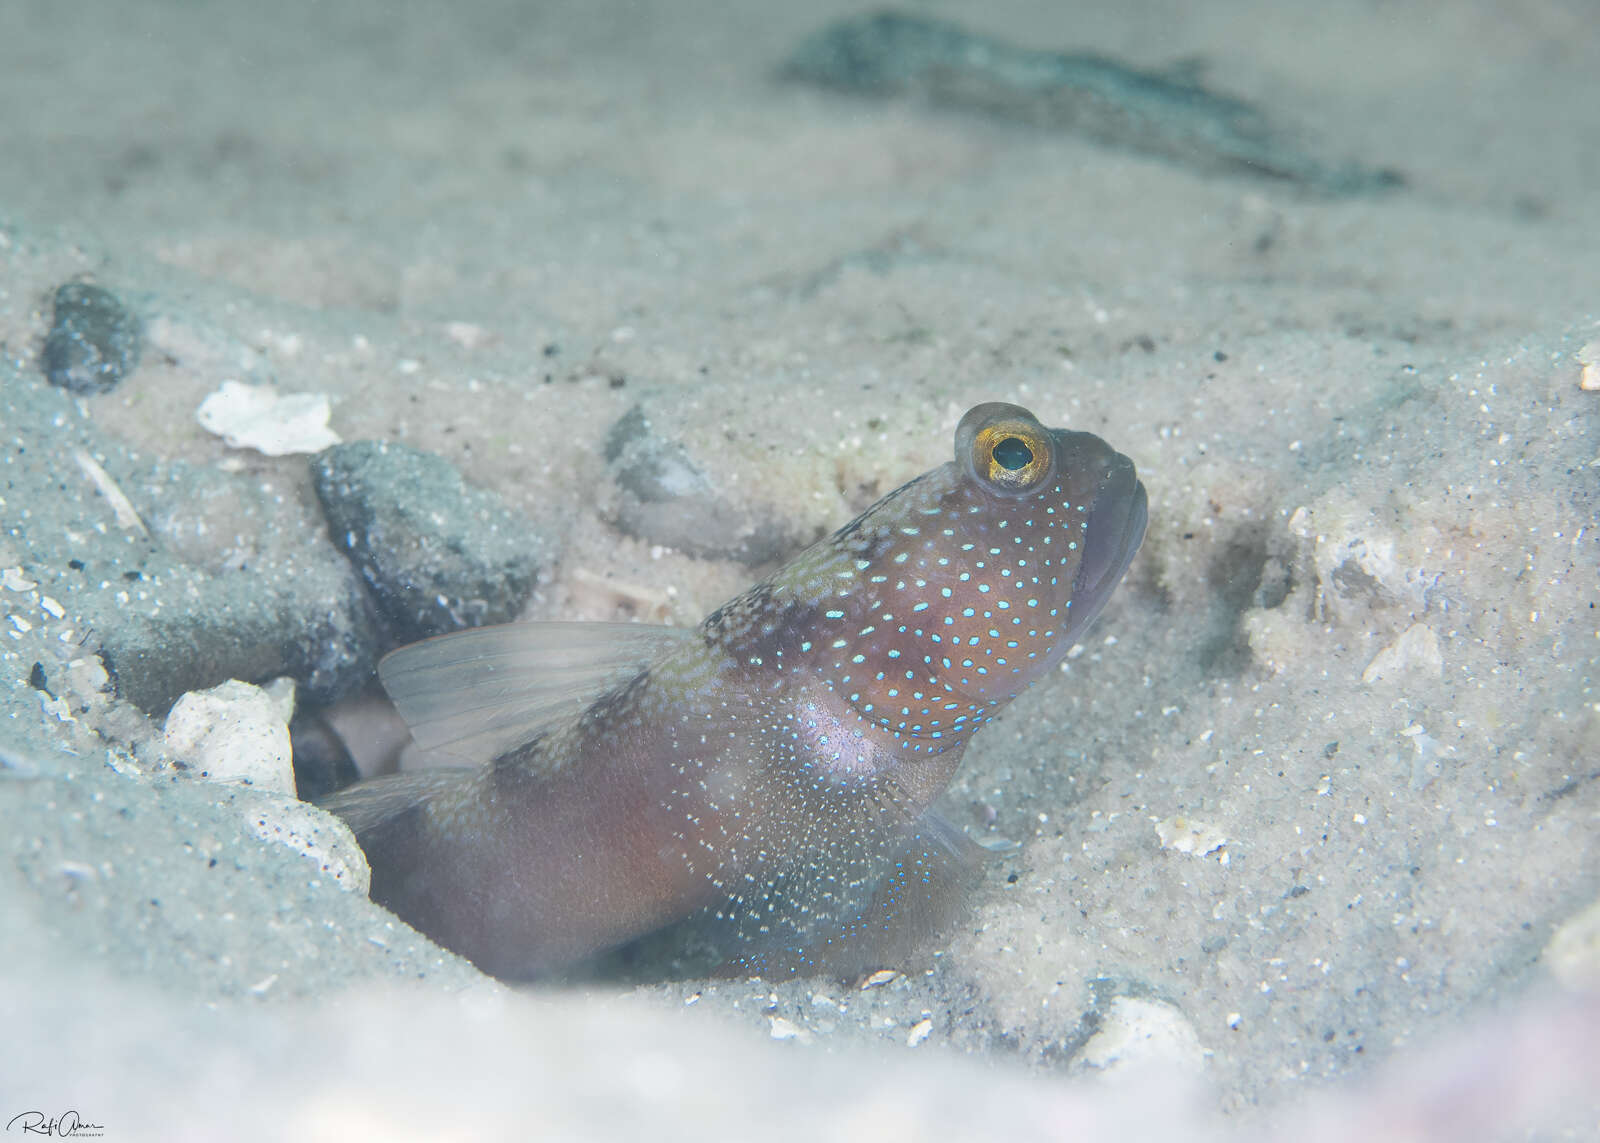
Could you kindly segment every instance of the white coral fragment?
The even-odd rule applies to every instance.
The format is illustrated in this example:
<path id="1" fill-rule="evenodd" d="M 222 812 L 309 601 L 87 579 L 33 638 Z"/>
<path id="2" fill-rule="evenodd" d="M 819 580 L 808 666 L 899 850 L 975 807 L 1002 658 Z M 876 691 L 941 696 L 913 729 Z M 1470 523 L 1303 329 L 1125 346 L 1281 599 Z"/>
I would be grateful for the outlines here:
<path id="1" fill-rule="evenodd" d="M 224 438 L 232 448 L 252 448 L 268 456 L 316 453 L 341 442 L 341 437 L 329 427 L 331 400 L 326 394 L 299 393 L 285 394 L 269 386 L 252 386 L 233 380 L 227 380 L 202 402 L 197 412 L 197 420 L 207 431 Z"/>
<path id="2" fill-rule="evenodd" d="M 294 681 L 285 677 L 263 688 L 233 679 L 208 690 L 186 693 L 175 703 L 165 722 L 164 741 L 167 750 L 196 768 L 202 776 L 216 781 L 233 782 L 292 795 L 295 789 L 288 724 L 294 709 Z"/>

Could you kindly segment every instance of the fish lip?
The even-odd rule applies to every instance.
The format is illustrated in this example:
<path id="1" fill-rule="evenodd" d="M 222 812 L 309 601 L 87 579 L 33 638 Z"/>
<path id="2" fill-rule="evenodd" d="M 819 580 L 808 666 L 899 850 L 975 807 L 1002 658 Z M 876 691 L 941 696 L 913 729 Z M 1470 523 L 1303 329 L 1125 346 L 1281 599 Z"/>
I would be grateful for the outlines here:
<path id="1" fill-rule="evenodd" d="M 1076 634 L 1080 636 L 1103 608 L 1127 570 L 1143 541 L 1148 521 L 1148 496 L 1131 459 L 1120 453 L 1113 453 L 1107 471 L 1089 511 L 1082 560 L 1073 586 L 1072 601 Z"/>

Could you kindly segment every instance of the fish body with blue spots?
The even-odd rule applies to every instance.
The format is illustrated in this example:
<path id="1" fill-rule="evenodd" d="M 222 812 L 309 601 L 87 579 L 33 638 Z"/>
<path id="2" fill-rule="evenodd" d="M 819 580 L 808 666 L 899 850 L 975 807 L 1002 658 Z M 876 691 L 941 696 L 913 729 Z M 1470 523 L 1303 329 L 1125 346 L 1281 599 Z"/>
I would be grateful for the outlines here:
<path id="1" fill-rule="evenodd" d="M 1046 428 L 1019 406 L 986 403 L 969 411 L 956 430 L 954 459 L 905 485 L 689 630 L 601 624 L 516 624 L 449 635 L 398 651 L 383 664 L 384 683 L 424 745 L 466 744 L 489 759 L 477 769 L 412 773 L 357 784 L 326 803 L 350 822 L 371 863 L 373 898 L 448 948 L 503 978 L 536 978 L 696 913 L 715 918 L 740 942 L 732 960 L 751 970 L 799 971 L 836 962 L 828 954 L 901 925 L 951 842 L 928 809 L 950 782 L 971 735 L 1059 662 L 1104 605 L 1143 540 L 1147 498 L 1130 461 L 1093 434 Z"/>

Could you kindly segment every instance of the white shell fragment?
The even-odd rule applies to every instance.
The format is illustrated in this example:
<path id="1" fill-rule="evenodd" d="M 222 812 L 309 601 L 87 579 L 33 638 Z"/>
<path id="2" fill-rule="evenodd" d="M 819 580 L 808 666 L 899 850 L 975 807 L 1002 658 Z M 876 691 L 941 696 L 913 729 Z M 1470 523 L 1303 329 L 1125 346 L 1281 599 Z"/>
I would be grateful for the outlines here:
<path id="1" fill-rule="evenodd" d="M 1580 367 L 1580 388 L 1585 391 L 1600 391 L 1600 341 L 1592 341 L 1585 344 L 1579 351 L 1577 357 Z"/>
<path id="2" fill-rule="evenodd" d="M 1223 848 L 1228 839 L 1224 831 L 1212 825 L 1179 815 L 1174 815 L 1157 823 L 1155 828 L 1162 848 L 1195 856 L 1204 856 Z"/>
<path id="3" fill-rule="evenodd" d="M 268 456 L 316 453 L 341 442 L 340 436 L 330 428 L 331 402 L 327 394 L 285 394 L 269 386 L 252 386 L 233 380 L 227 380 L 203 401 L 197 412 L 197 420 L 207 431 L 220 436 L 232 447 L 254 449 Z"/>
<path id="4" fill-rule="evenodd" d="M 148 536 L 148 529 L 128 498 L 100 463 L 82 449 L 74 449 L 73 455 L 76 462 L 111 508 L 118 525 L 125 530 Z"/>
<path id="5" fill-rule="evenodd" d="M 295 790 L 288 725 L 294 709 L 294 681 L 287 678 L 275 680 L 266 689 L 232 679 L 208 690 L 186 693 L 175 703 L 166 720 L 164 735 L 167 752 L 185 761 L 211 780 L 237 783 L 292 796 Z"/>
<path id="6" fill-rule="evenodd" d="M 1596 901 L 1574 915 L 1555 930 L 1540 957 L 1549 972 L 1566 987 L 1578 990 L 1600 988 L 1600 901 Z"/>
<path id="7" fill-rule="evenodd" d="M 37 581 L 28 578 L 24 573 L 21 566 L 0 569 L 0 586 L 8 590 L 20 592 L 31 590 L 37 586 Z"/>
<path id="8" fill-rule="evenodd" d="M 1175 1006 L 1159 1001 L 1118 995 L 1113 999 L 1096 1032 L 1084 1045 L 1073 1062 L 1075 1070 L 1126 1074 L 1154 1065 L 1165 1070 L 1192 1074 L 1203 1070 L 1207 1054 L 1194 1027 Z"/>
<path id="9" fill-rule="evenodd" d="M 324 875 L 333 879 L 343 890 L 365 895 L 370 887 L 370 869 L 352 833 L 340 818 L 291 797 L 251 797 L 245 809 L 245 819 L 250 828 L 262 839 L 286 845 L 318 865 Z"/>
<path id="10" fill-rule="evenodd" d="M 1411 674 L 1439 677 L 1443 670 L 1442 656 L 1437 637 L 1432 629 L 1422 624 L 1412 624 L 1395 642 L 1385 647 L 1377 653 L 1362 673 L 1361 680 L 1365 685 L 1384 679 L 1394 680 Z"/>

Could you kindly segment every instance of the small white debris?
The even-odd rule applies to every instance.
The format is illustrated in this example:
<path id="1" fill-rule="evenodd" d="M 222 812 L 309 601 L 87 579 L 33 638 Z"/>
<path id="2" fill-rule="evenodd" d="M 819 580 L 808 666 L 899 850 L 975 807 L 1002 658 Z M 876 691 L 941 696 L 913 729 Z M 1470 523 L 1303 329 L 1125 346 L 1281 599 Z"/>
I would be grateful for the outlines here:
<path id="1" fill-rule="evenodd" d="M 1119 1078 L 1152 1065 L 1195 1074 L 1203 1068 L 1207 1054 L 1194 1028 L 1175 1006 L 1159 1001 L 1117 995 L 1112 1001 L 1097 1031 L 1084 1045 L 1073 1061 L 1073 1070 L 1115 1074 Z"/>
<path id="2" fill-rule="evenodd" d="M 269 386 L 254 386 L 226 379 L 218 389 L 204 400 L 197 411 L 197 420 L 207 431 L 222 437 L 233 448 L 251 448 L 269 456 L 315 453 L 341 442 L 341 437 L 328 426 L 332 403 L 326 394 L 284 394 Z"/>
<path id="3" fill-rule="evenodd" d="M 106 765 L 115 772 L 124 777 L 136 778 L 142 776 L 144 771 L 132 755 L 124 751 L 109 748 L 106 753 Z"/>
<path id="4" fill-rule="evenodd" d="M 57 871 L 69 880 L 76 883 L 99 880 L 99 872 L 95 867 L 84 862 L 72 860 L 64 860 L 58 864 Z"/>
<path id="5" fill-rule="evenodd" d="M 771 1016 L 770 1021 L 770 1036 L 776 1040 L 785 1040 L 794 1038 L 800 1035 L 800 1028 L 789 1020 L 780 1016 Z"/>
<path id="6" fill-rule="evenodd" d="M 1579 381 L 1580 389 L 1587 391 L 1600 391 L 1600 341 L 1587 342 L 1578 352 L 1577 359 L 1581 366 Z"/>
<path id="7" fill-rule="evenodd" d="M 859 990 L 863 991 L 886 984 L 893 980 L 899 975 L 897 971 L 888 969 L 881 969 L 870 974 L 861 983 Z"/>
<path id="8" fill-rule="evenodd" d="M 1396 680 L 1410 674 L 1422 674 L 1437 677 L 1443 673 L 1443 663 L 1437 637 L 1432 629 L 1422 624 L 1412 624 L 1396 641 L 1378 652 L 1362 673 L 1361 680 L 1365 685 L 1381 680 Z"/>
<path id="9" fill-rule="evenodd" d="M 452 321 L 445 324 L 446 335 L 451 341 L 468 350 L 476 349 L 490 340 L 490 334 L 484 327 L 467 321 Z"/>
<path id="10" fill-rule="evenodd" d="M 370 888 L 370 869 L 348 826 L 339 818 L 291 796 L 251 795 L 244 814 L 246 823 L 259 838 L 286 845 L 318 865 L 324 875 L 333 879 L 342 890 L 365 895 Z"/>
<path id="11" fill-rule="evenodd" d="M 94 655 L 84 658 L 75 658 L 68 662 L 66 675 L 68 689 L 81 700 L 89 700 L 96 696 L 108 693 L 110 689 L 109 675 L 98 655 Z"/>
<path id="12" fill-rule="evenodd" d="M 58 619 L 65 617 L 65 609 L 51 596 L 45 595 L 40 598 L 40 607 L 53 618 Z"/>
<path id="13" fill-rule="evenodd" d="M 41 694 L 40 699 L 41 708 L 46 713 L 52 715 L 59 721 L 63 723 L 69 723 L 77 721 L 71 713 L 71 707 L 64 697 L 59 696 L 51 697 Z"/>
<path id="14" fill-rule="evenodd" d="M 251 994 L 259 996 L 264 994 L 276 983 L 279 978 L 279 974 L 273 973 L 254 984 L 249 986 L 248 990 Z"/>
<path id="15" fill-rule="evenodd" d="M 1453 747 L 1443 745 L 1427 731 L 1423 725 L 1412 722 L 1400 731 L 1399 735 L 1410 740 L 1414 748 L 1414 755 L 1412 760 L 1410 785 L 1413 790 L 1423 790 L 1443 773 L 1443 760 L 1454 753 Z"/>
<path id="16" fill-rule="evenodd" d="M 1229 840 L 1224 831 L 1213 825 L 1179 815 L 1174 815 L 1157 823 L 1155 828 L 1162 848 L 1195 856 L 1205 856 L 1222 848 Z"/>
<path id="17" fill-rule="evenodd" d="M 13 591 L 28 591 L 37 586 L 37 582 L 27 578 L 20 567 L 8 567 L 0 571 L 0 587 Z"/>
<path id="18" fill-rule="evenodd" d="M 148 536 L 148 529 L 130 501 L 107 471 L 91 456 L 82 449 L 74 449 L 73 454 L 74 460 L 100 493 L 110 507 L 119 526 L 125 530 Z"/>
<path id="19" fill-rule="evenodd" d="M 916 1047 L 929 1037 L 933 1028 L 932 1018 L 924 1018 L 910 1028 L 906 1038 L 906 1047 L 911 1048 Z"/>
<path id="20" fill-rule="evenodd" d="M 168 751 L 196 768 L 202 776 L 292 795 L 295 789 L 288 724 L 294 709 L 294 680 L 277 679 L 265 689 L 233 679 L 208 690 L 186 693 L 172 707 L 165 724 L 165 746 Z"/>
<path id="21" fill-rule="evenodd" d="M 1565 986 L 1574 989 L 1594 989 L 1600 985 L 1600 901 L 1596 901 L 1569 919 L 1555 930 L 1540 957 L 1548 971 Z"/>

